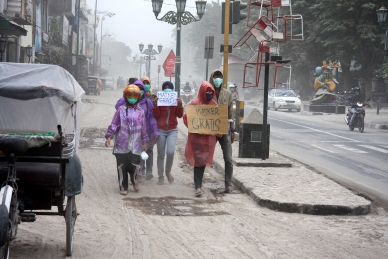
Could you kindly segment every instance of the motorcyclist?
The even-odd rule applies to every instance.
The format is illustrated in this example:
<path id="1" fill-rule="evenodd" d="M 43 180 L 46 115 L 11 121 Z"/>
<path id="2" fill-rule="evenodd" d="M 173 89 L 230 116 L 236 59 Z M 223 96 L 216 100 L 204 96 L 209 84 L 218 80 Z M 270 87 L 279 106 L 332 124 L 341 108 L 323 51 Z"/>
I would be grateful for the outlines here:
<path id="1" fill-rule="evenodd" d="M 229 87 L 230 92 L 231 90 L 232 95 L 232 99 L 235 100 L 239 100 L 239 95 L 237 89 L 237 84 L 230 84 Z"/>
<path id="2" fill-rule="evenodd" d="M 348 98 L 348 100 L 351 106 L 348 108 L 348 112 L 346 116 L 346 119 L 348 125 L 350 121 L 350 120 L 352 117 L 352 116 L 356 111 L 357 106 L 357 102 L 361 102 L 360 89 L 359 87 L 356 87 L 351 89 L 351 93 Z"/>
<path id="3" fill-rule="evenodd" d="M 183 92 L 187 92 L 191 93 L 191 88 L 188 81 L 187 83 L 186 81 L 186 85 L 185 85 L 183 90 L 185 91 Z"/>

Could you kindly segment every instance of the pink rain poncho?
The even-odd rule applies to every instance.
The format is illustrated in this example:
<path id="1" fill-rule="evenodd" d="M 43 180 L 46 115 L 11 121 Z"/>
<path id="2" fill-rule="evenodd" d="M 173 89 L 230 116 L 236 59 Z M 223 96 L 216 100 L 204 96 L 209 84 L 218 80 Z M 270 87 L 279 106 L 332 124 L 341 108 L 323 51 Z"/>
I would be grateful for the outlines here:
<path id="1" fill-rule="evenodd" d="M 216 135 L 209 135 L 193 133 L 188 133 L 188 137 L 185 149 L 185 157 L 189 165 L 197 167 L 205 166 L 212 166 L 213 157 L 216 143 Z M 195 105 L 218 104 L 214 101 L 215 91 L 212 85 L 208 81 L 203 81 L 198 92 L 198 97 L 189 104 Z M 209 101 L 207 101 L 206 96 L 206 92 L 211 91 L 213 92 L 212 99 Z M 187 121 L 187 116 L 188 115 L 184 114 L 183 119 L 186 126 L 188 126 Z"/>

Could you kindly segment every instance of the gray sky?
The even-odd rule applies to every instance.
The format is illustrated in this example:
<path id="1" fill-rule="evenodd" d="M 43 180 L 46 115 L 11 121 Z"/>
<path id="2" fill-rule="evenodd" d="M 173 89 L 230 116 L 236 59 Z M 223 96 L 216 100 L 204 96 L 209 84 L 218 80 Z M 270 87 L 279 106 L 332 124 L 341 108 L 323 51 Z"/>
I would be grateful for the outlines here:
<path id="1" fill-rule="evenodd" d="M 115 13 L 116 15 L 112 17 L 106 17 L 103 23 L 103 34 L 108 30 L 110 34 L 114 34 L 117 41 L 123 42 L 132 49 L 132 55 L 140 54 L 138 44 L 142 43 L 146 46 L 150 43 L 154 44 L 154 49 L 157 50 L 157 45 L 162 44 L 164 49 L 173 49 L 175 53 L 175 40 L 171 38 L 172 30 L 175 29 L 175 25 L 172 25 L 165 22 L 157 21 L 153 12 L 151 0 L 97 0 L 97 10 Z M 161 12 L 157 18 L 160 18 L 169 11 L 176 11 L 175 0 L 164 0 Z M 187 0 L 186 6 L 186 10 L 196 16 L 195 0 Z M 87 0 L 88 9 L 95 9 L 95 0 Z M 101 29 L 101 22 L 97 30 L 98 39 L 100 39 Z"/>

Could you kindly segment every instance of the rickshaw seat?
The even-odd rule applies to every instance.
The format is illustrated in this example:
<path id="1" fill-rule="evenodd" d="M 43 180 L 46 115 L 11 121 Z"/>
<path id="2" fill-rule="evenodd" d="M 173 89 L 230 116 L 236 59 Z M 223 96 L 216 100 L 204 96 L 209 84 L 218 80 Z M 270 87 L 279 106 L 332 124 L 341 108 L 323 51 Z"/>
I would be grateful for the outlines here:
<path id="1" fill-rule="evenodd" d="M 62 178 L 60 164 L 54 163 L 35 163 L 21 162 L 17 162 L 16 165 L 17 179 L 20 179 L 16 182 L 20 185 L 27 186 L 51 187 L 55 187 L 60 186 L 62 182 Z M 7 177 L 8 169 L 5 162 L 0 162 L 0 183 L 3 183 Z"/>

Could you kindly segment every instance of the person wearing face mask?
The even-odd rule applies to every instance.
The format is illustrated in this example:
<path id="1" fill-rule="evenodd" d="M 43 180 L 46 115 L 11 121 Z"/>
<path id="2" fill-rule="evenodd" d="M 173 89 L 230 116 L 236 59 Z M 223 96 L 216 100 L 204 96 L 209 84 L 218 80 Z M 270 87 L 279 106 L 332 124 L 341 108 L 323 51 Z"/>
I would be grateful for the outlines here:
<path id="1" fill-rule="evenodd" d="M 158 129 L 156 121 L 153 115 L 153 103 L 146 97 L 145 86 L 141 80 L 137 80 L 132 83 L 139 87 L 141 93 L 140 100 L 138 105 L 144 110 L 146 118 L 146 125 L 147 133 L 149 137 L 148 148 L 146 152 L 149 157 L 146 161 L 142 160 L 141 159 L 140 166 L 139 176 L 138 174 L 137 179 L 140 183 L 143 177 L 147 180 L 151 180 L 153 177 L 152 173 L 153 161 L 153 147 L 157 141 L 160 135 Z M 117 108 L 125 103 L 124 98 L 120 98 L 115 106 L 117 110 Z"/>
<path id="2" fill-rule="evenodd" d="M 206 166 L 211 166 L 213 161 L 213 157 L 216 143 L 216 135 L 211 135 L 192 133 L 189 132 L 185 150 L 185 157 L 189 165 L 194 166 L 194 173 L 195 195 L 199 197 L 202 193 L 202 181 L 204 173 Z M 197 98 L 191 101 L 190 105 L 211 105 L 209 104 L 217 105 L 216 101 L 213 99 L 215 95 L 215 90 L 211 84 L 207 81 L 203 81 L 199 89 Z M 183 119 L 184 123 L 188 128 L 187 118 L 187 114 L 184 114 Z"/>
<path id="3" fill-rule="evenodd" d="M 145 76 L 143 76 L 142 78 L 141 76 L 141 81 L 143 82 L 146 93 L 147 98 L 151 100 L 151 102 L 154 98 L 154 96 L 151 89 L 151 81 L 149 77 Z"/>
<path id="4" fill-rule="evenodd" d="M 171 174 L 171 170 L 173 163 L 175 148 L 178 136 L 178 131 L 177 127 L 178 123 L 177 118 L 182 118 L 184 110 L 181 99 L 177 97 L 177 106 L 157 106 L 157 102 L 158 98 L 156 97 L 153 101 L 154 108 L 153 112 L 157 123 L 160 135 L 157 144 L 157 151 L 158 155 L 157 160 L 157 166 L 158 170 L 159 180 L 157 184 L 162 185 L 164 184 L 164 171 L 169 183 L 171 183 L 175 180 Z M 170 81 L 167 81 L 162 84 L 162 90 L 165 92 L 173 92 L 174 86 Z M 163 163 L 166 157 L 166 164 Z"/>
<path id="5" fill-rule="evenodd" d="M 140 167 L 140 154 L 148 149 L 147 144 L 149 140 L 146 129 L 146 121 L 144 111 L 138 104 L 140 100 L 141 94 L 139 87 L 135 85 L 129 85 L 124 88 L 123 95 L 125 102 L 123 105 L 119 106 L 114 115 L 112 121 L 107 130 L 105 137 L 105 146 L 109 147 L 112 138 L 115 137 L 113 153 L 116 157 L 118 173 L 118 178 L 120 194 L 125 195 L 128 193 L 128 173 L 130 176 L 130 180 L 135 191 L 139 191 L 140 187 L 135 177 Z"/>
<path id="6" fill-rule="evenodd" d="M 223 79 L 223 74 L 220 70 L 216 69 L 211 73 L 209 81 L 212 86 L 214 86 L 216 94 L 215 93 L 214 100 L 220 105 L 228 105 L 228 119 L 230 127 L 229 132 L 231 134 L 217 134 L 217 141 L 220 143 L 223 154 L 225 165 L 225 193 L 233 193 L 232 184 L 233 167 L 232 152 L 232 148 L 231 144 L 234 140 L 234 132 L 235 130 L 233 122 L 233 102 L 232 93 L 228 90 L 222 87 Z"/>

